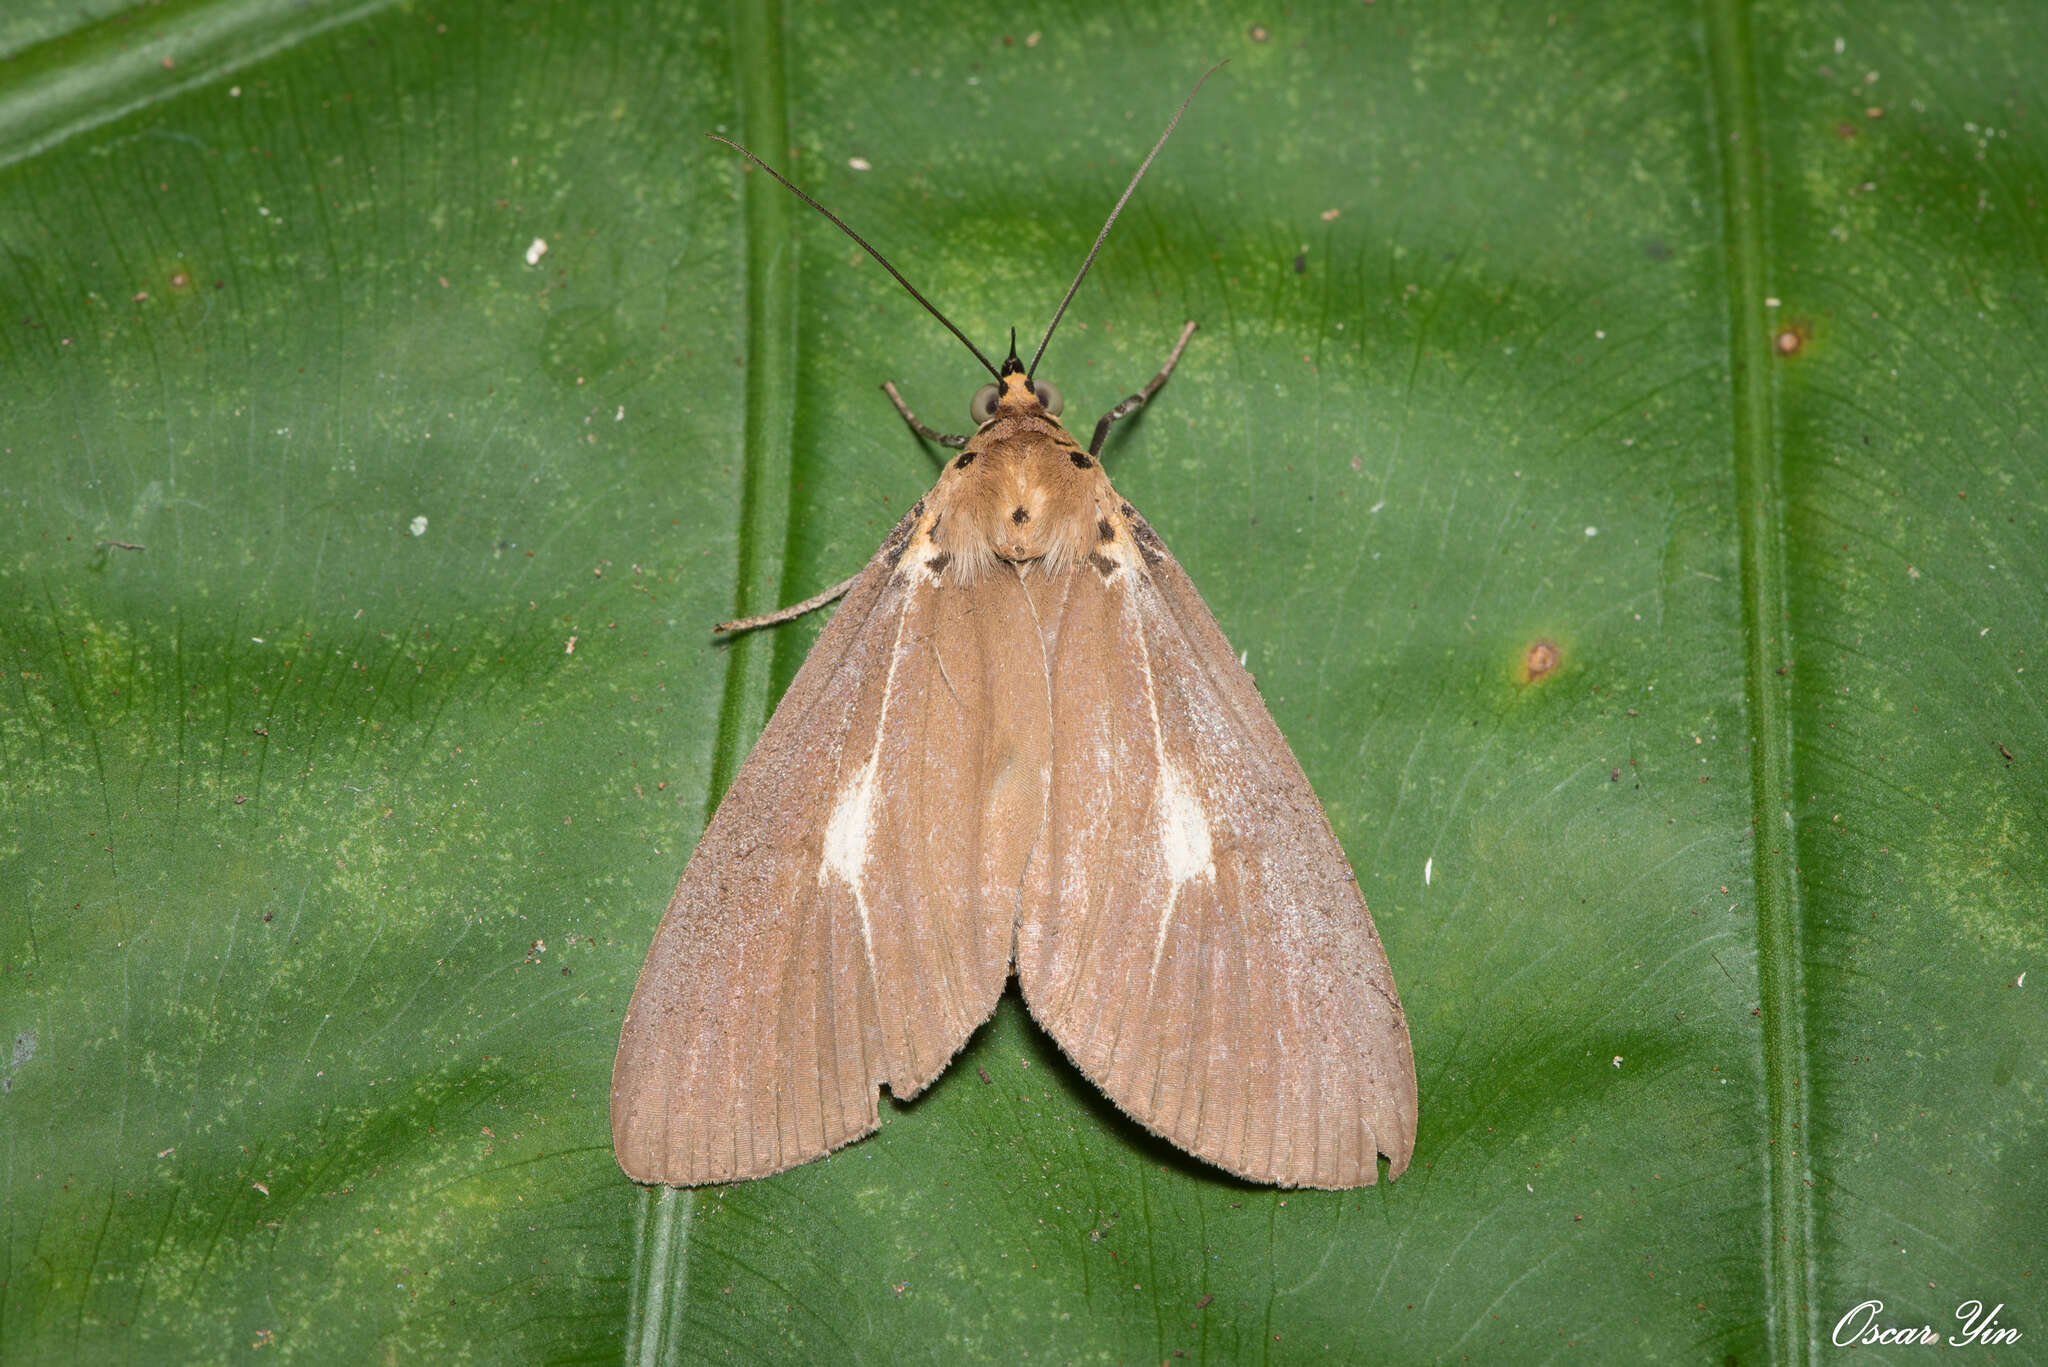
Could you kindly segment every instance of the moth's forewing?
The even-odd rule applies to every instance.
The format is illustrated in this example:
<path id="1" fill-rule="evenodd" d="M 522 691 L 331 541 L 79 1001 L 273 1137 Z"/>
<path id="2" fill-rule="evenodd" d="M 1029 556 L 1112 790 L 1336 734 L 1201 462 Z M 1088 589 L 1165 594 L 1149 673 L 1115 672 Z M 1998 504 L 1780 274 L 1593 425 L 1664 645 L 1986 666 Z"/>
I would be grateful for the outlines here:
<path id="1" fill-rule="evenodd" d="M 613 1075 L 612 1124 L 618 1162 L 636 1180 L 689 1185 L 765 1175 L 814 1158 L 877 1128 L 879 1084 L 906 1098 L 929 1083 L 992 1010 L 1008 974 L 1016 893 L 1031 844 L 1042 824 L 1048 737 L 1042 663 L 1016 576 L 990 577 L 966 592 L 934 593 L 932 575 L 905 555 L 916 553 L 913 514 L 885 542 L 816 645 L 718 809 L 677 888 L 644 964 L 622 1032 Z"/>
<path id="2" fill-rule="evenodd" d="M 1133 1117 L 1186 1151 L 1249 1179 L 1289 1186 L 1350 1187 L 1374 1182 L 1380 1153 L 1397 1177 L 1410 1161 L 1418 1101 L 1408 1032 L 1380 939 L 1323 810 L 1250 679 L 1184 572 L 1134 513 L 1107 552 L 1066 575 L 1026 581 L 1047 636 L 1053 687 L 1053 765 L 1043 855 L 1056 896 L 1025 908 L 1018 939 L 1018 974 L 1029 1008 L 1085 1073 Z"/>

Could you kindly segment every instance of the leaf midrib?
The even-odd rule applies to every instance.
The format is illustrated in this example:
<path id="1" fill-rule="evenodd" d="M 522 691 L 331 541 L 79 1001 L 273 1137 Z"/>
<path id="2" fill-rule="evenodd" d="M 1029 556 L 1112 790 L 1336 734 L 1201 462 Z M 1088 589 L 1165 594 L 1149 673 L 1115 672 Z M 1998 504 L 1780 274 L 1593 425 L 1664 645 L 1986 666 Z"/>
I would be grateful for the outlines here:
<path id="1" fill-rule="evenodd" d="M 745 409 L 735 591 L 731 617 L 748 617 L 774 604 L 795 532 L 792 515 L 797 289 L 793 200 L 768 177 L 741 168 L 741 224 L 745 270 Z M 689 1310 L 686 1291 L 695 1191 L 642 1187 L 636 1192 L 633 1276 L 624 1358 L 630 1364 L 673 1360 L 682 1343 Z M 784 160 L 789 145 L 783 14 L 779 0 L 742 0 L 732 8 L 734 69 L 742 143 L 773 160 Z M 780 645 L 791 634 L 751 631 L 720 648 L 727 665 L 703 810 L 707 824 L 766 719 Z"/>
<path id="2" fill-rule="evenodd" d="M 1802 940 L 1795 866 L 1789 710 L 1778 667 L 1788 661 L 1782 465 L 1776 439 L 1771 336 L 1765 312 L 1766 258 L 1762 132 L 1748 0 L 1709 0 L 1706 17 L 1711 91 L 1710 121 L 1720 165 L 1730 354 L 1731 454 L 1734 459 L 1745 657 L 1744 692 L 1749 735 L 1752 862 L 1765 1119 L 1766 1206 L 1763 1228 L 1767 1343 L 1772 1362 L 1806 1364 L 1814 1341 L 1810 1257 L 1813 1212 L 1804 1137 L 1808 1130 L 1804 1089 L 1806 1049 L 1802 1001 Z"/>

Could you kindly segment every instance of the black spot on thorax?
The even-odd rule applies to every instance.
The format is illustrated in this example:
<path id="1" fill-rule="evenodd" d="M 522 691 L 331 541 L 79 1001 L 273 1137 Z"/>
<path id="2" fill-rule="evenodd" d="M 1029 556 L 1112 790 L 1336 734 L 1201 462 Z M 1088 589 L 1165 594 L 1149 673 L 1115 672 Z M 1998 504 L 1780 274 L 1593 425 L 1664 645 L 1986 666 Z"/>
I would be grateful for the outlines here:
<path id="1" fill-rule="evenodd" d="M 977 453 L 973 452 L 969 452 L 958 457 L 954 464 L 954 469 L 964 469 L 972 463 L 976 457 Z"/>
<path id="2" fill-rule="evenodd" d="M 931 557 L 926 562 L 927 567 L 933 574 L 942 574 L 950 564 L 953 558 L 951 553 L 943 551 Z"/>
<path id="3" fill-rule="evenodd" d="M 1081 469 L 1088 469 L 1093 468 L 1094 463 L 1089 456 L 1078 451 L 1070 452 L 1070 460 L 1075 467 Z"/>
<path id="4" fill-rule="evenodd" d="M 1023 506 L 1015 507 L 1010 515 L 1012 523 L 1020 525 L 1030 521 L 1030 514 Z"/>

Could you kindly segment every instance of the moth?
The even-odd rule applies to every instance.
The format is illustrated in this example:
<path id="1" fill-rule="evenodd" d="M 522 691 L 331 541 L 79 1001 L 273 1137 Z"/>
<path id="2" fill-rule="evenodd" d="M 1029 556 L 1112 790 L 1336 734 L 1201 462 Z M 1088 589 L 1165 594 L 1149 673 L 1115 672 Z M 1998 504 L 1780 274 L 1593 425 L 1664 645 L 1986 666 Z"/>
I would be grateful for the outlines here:
<path id="1" fill-rule="evenodd" d="M 883 386 L 914 431 L 959 453 L 849 583 L 807 604 L 722 629 L 778 622 L 844 591 L 844 598 L 730 787 L 683 873 L 639 975 L 615 1058 L 610 1115 L 618 1163 L 637 1182 L 694 1185 L 761 1177 L 819 1157 L 879 1128 L 878 1087 L 907 1100 L 929 1086 L 988 1017 L 1014 972 L 1032 1017 L 1125 1113 L 1186 1152 L 1243 1178 L 1283 1186 L 1351 1188 L 1406 1169 L 1416 1137 L 1417 1089 L 1407 1024 L 1374 922 L 1322 808 L 1235 651 L 1156 531 L 1112 486 L 1099 461 L 1108 431 L 1165 384 L 1197 325 L 1188 323 L 1156 377 L 1101 416 L 1085 449 L 1060 423 L 1061 395 L 1034 372 L 1067 306 L 1125 203 L 1189 105 L 1184 102 L 1118 201 L 1031 360 L 994 364 L 858 234 L 743 147 L 732 145 L 846 232 L 962 341 L 994 378 L 971 398 L 972 435 L 938 434 Z"/>

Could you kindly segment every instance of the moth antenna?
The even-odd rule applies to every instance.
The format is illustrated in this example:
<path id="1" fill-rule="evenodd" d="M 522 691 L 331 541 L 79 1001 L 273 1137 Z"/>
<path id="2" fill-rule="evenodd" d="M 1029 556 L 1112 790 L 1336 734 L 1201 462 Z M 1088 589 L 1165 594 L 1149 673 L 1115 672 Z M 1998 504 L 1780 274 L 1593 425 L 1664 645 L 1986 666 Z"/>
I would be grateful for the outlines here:
<path id="1" fill-rule="evenodd" d="M 1027 380 L 1031 378 L 1053 334 L 1076 291 L 1088 272 L 1115 222 L 1151 163 L 1163 147 L 1201 87 L 1212 74 L 1229 60 L 1225 59 L 1211 66 L 1197 81 L 1133 176 L 1105 222 L 1080 269 L 1059 305 L 1026 373 Z"/>
<path id="2" fill-rule="evenodd" d="M 733 148 L 754 163 L 811 208 L 820 213 L 860 246 L 890 274 L 910 295 L 952 333 L 1000 383 L 1000 372 L 963 332 L 919 291 L 877 250 L 842 220 L 744 146 L 730 139 L 714 133 L 706 136 Z"/>

